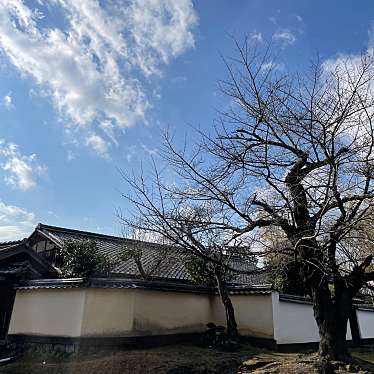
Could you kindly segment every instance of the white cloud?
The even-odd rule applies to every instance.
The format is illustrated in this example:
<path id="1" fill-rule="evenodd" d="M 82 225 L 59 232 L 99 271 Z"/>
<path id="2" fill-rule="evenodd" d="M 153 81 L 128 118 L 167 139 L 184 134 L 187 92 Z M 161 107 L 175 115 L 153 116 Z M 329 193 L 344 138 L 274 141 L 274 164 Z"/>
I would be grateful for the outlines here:
<path id="1" fill-rule="evenodd" d="M 368 42 L 367 46 L 366 53 L 364 54 L 360 52 L 356 54 L 351 54 L 339 53 L 333 57 L 330 58 L 323 61 L 322 66 L 324 73 L 331 73 L 339 71 L 343 72 L 346 71 L 352 74 L 358 74 L 361 70 L 362 62 L 365 57 L 373 58 L 374 54 L 374 22 L 372 22 L 371 26 L 368 31 Z"/>
<path id="2" fill-rule="evenodd" d="M 71 150 L 68 150 L 67 153 L 67 160 L 70 161 L 74 160 L 76 158 L 76 154 Z"/>
<path id="3" fill-rule="evenodd" d="M 346 69 L 353 73 L 362 62 L 362 55 L 346 54 L 341 53 L 337 55 L 337 56 L 333 58 L 327 59 L 322 63 L 322 67 L 325 73 L 334 73 L 337 69 L 343 71 Z M 367 52 L 372 55 L 369 50 Z"/>
<path id="4" fill-rule="evenodd" d="M 56 219 L 60 218 L 59 217 L 54 211 L 47 211 L 47 214 L 51 216 Z"/>
<path id="5" fill-rule="evenodd" d="M 159 151 L 158 149 L 154 147 L 150 147 L 145 144 L 141 144 L 142 149 L 150 156 L 155 157 L 153 156 L 157 156 L 159 155 Z"/>
<path id="6" fill-rule="evenodd" d="M 5 176 L 5 181 L 14 188 L 18 188 L 22 190 L 27 190 L 36 186 L 36 181 L 37 177 L 43 175 L 46 171 L 46 167 L 39 164 L 35 154 L 27 156 L 20 153 L 18 145 L 14 143 L 6 143 L 0 139 L 0 157 L 2 160 L 0 167 L 10 175 Z"/>
<path id="7" fill-rule="evenodd" d="M 257 32 L 255 31 L 251 33 L 250 36 L 251 39 L 259 43 L 262 43 L 263 41 L 263 36 L 261 32 Z"/>
<path id="8" fill-rule="evenodd" d="M 103 121 L 99 126 L 101 129 L 114 144 L 118 146 L 118 143 L 115 137 L 114 131 L 115 133 L 115 127 L 112 122 L 108 121 Z"/>
<path id="9" fill-rule="evenodd" d="M 178 75 L 180 76 L 177 76 L 173 78 L 172 78 L 170 82 L 174 84 L 179 84 L 183 83 L 187 81 L 187 77 L 182 75 Z"/>
<path id="10" fill-rule="evenodd" d="M 276 25 L 277 23 L 277 17 L 273 16 L 272 16 L 268 18 L 270 22 Z"/>
<path id="11" fill-rule="evenodd" d="M 290 30 L 286 29 L 280 29 L 273 35 L 273 39 L 277 41 L 279 41 L 285 46 L 294 44 L 296 41 L 296 37 Z"/>
<path id="12" fill-rule="evenodd" d="M 14 106 L 12 100 L 12 98 L 11 93 L 9 93 L 3 97 L 3 106 L 7 109 L 9 110 L 13 108 Z"/>
<path id="13" fill-rule="evenodd" d="M 99 155 L 104 158 L 108 157 L 108 155 L 109 143 L 104 140 L 103 138 L 98 135 L 94 133 L 87 137 L 86 141 L 86 145 L 88 145 L 92 147 L 97 153 Z"/>
<path id="14" fill-rule="evenodd" d="M 0 241 L 7 241 L 21 239 L 31 234 L 36 225 L 35 220 L 35 215 L 22 208 L 15 206 L 7 205 L 0 200 Z"/>
<path id="15" fill-rule="evenodd" d="M 125 20 L 128 24 L 127 29 L 129 33 L 131 41 L 131 45 L 128 51 L 133 59 L 132 63 L 139 67 L 145 75 L 157 73 L 160 63 L 166 64 L 186 50 L 194 46 L 194 38 L 192 32 L 192 28 L 197 22 L 197 17 L 191 0 L 131 0 L 124 2 L 118 2 L 114 8 L 119 19 Z"/>
<path id="16" fill-rule="evenodd" d="M 368 32 L 368 43 L 366 53 L 349 54 L 341 53 L 322 62 L 322 67 L 324 76 L 323 78 L 326 83 L 333 85 L 335 96 L 339 91 L 339 105 L 349 107 L 348 103 L 351 102 L 353 92 L 364 98 L 368 98 L 369 102 L 374 96 L 374 85 L 372 77 L 373 71 L 372 65 L 367 65 L 366 64 L 373 61 L 374 57 L 374 22 Z M 348 119 L 342 123 L 341 137 L 347 141 L 353 141 L 361 147 L 363 141 L 367 145 L 367 140 L 371 135 L 371 126 L 367 119 L 362 115 L 361 111 L 355 111 L 350 114 Z M 354 82 L 361 77 L 361 82 L 366 82 L 369 84 L 362 84 L 358 87 L 354 86 Z M 365 110 L 368 115 L 373 116 L 373 109 L 369 106 Z M 334 122 L 334 117 L 327 120 Z M 339 77 L 339 85 L 337 85 L 337 77 Z M 339 111 L 334 115 L 339 116 Z M 366 65 L 366 70 L 362 68 Z"/>
<path id="17" fill-rule="evenodd" d="M 265 72 L 269 70 L 276 70 L 280 71 L 285 69 L 285 67 L 283 63 L 279 63 L 272 61 L 270 61 L 263 64 L 262 63 L 261 69 L 264 73 Z"/>
<path id="18" fill-rule="evenodd" d="M 370 28 L 368 30 L 368 49 L 374 48 L 374 21 L 372 21 L 371 24 Z"/>
<path id="19" fill-rule="evenodd" d="M 103 130 L 103 135 L 113 142 L 114 130 L 110 134 L 97 124 L 110 122 L 113 130 L 122 129 L 143 120 L 147 111 L 151 106 L 151 101 L 146 88 L 148 75 L 159 73 L 161 67 L 194 45 L 192 30 L 197 21 L 191 0 L 136 0 L 100 2 L 96 0 L 54 0 L 38 2 L 39 11 L 34 11 L 20 0 L 0 0 L 0 46 L 10 61 L 21 73 L 34 79 L 42 92 L 50 96 L 59 113 L 87 134 Z M 45 26 L 54 9 L 61 17 L 61 25 Z M 100 152 L 102 148 L 88 138 L 85 142 Z"/>
<path id="20" fill-rule="evenodd" d="M 132 162 L 133 158 L 139 153 L 138 147 L 136 145 L 132 145 L 128 147 L 128 151 L 125 155 L 125 157 L 128 163 Z"/>

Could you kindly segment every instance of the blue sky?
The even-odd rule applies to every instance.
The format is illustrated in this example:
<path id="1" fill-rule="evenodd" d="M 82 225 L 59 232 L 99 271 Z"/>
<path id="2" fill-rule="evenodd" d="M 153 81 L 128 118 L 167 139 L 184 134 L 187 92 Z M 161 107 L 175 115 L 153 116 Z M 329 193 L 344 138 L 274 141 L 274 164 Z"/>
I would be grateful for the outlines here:
<path id="1" fill-rule="evenodd" d="M 0 0 L 0 240 L 9 240 L 27 236 L 38 222 L 119 235 L 121 229 L 114 214 L 117 208 L 129 209 L 119 193 L 127 189 L 118 172 L 119 167 L 126 173 L 139 170 L 140 164 L 147 165 L 151 155 L 157 158 L 161 129 L 170 128 L 180 140 L 192 132 L 191 125 L 209 130 L 217 115 L 215 110 L 228 102 L 217 89 L 217 80 L 226 76 L 225 68 L 220 56 L 231 56 L 235 50 L 230 35 L 240 39 L 246 34 L 260 43 L 270 39 L 279 51 L 279 69 L 304 70 L 317 55 L 333 63 L 340 55 L 357 55 L 374 46 L 374 4 L 371 0 L 354 1 L 262 0 L 229 1 L 151 0 L 102 1 L 90 0 L 40 0 L 34 1 Z"/>

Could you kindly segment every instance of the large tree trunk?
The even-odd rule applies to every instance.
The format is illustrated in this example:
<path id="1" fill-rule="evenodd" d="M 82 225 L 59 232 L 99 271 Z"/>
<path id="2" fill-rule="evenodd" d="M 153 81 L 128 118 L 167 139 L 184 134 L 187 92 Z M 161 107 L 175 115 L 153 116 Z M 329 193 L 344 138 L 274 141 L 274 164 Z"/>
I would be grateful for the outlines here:
<path id="1" fill-rule="evenodd" d="M 319 354 L 322 361 L 329 362 L 332 360 L 343 361 L 350 361 L 350 355 L 347 348 L 346 337 L 348 320 L 352 309 L 352 303 L 354 292 L 351 282 L 347 282 L 339 273 L 335 268 L 335 253 L 329 264 L 334 271 L 329 276 L 321 269 L 320 265 L 324 257 L 323 251 L 319 249 L 315 239 L 310 240 L 306 240 L 300 248 L 300 256 L 303 262 L 300 272 L 306 290 L 312 298 L 314 315 L 318 327 L 320 339 L 319 348 Z M 333 289 L 329 288 L 333 285 Z"/>
<path id="2" fill-rule="evenodd" d="M 319 349 L 319 353 L 322 359 L 331 360 L 347 361 L 351 358 L 347 348 L 346 340 L 347 326 L 350 313 L 352 309 L 352 299 L 347 292 L 344 292 L 340 295 L 335 295 L 334 299 L 332 298 L 327 285 L 325 285 L 314 291 L 312 294 L 314 314 L 319 330 L 320 340 Z"/>
<path id="3" fill-rule="evenodd" d="M 222 278 L 222 272 L 220 267 L 216 266 L 215 271 L 215 276 L 221 300 L 225 309 L 226 317 L 227 331 L 228 339 L 237 343 L 239 339 L 239 336 L 237 328 L 237 324 L 235 316 L 235 311 L 224 280 Z"/>

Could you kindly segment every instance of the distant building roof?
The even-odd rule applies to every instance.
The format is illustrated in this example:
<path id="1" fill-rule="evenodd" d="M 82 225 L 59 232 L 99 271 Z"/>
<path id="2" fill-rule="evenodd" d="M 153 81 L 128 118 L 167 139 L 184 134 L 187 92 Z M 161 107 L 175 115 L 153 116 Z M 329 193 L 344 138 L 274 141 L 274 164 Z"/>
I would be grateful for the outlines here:
<path id="1" fill-rule="evenodd" d="M 3 281 L 3 277 L 14 276 L 27 275 L 28 278 L 40 278 L 45 277 L 50 278 L 59 276 L 57 270 L 42 257 L 26 245 L 25 240 L 10 242 L 0 243 L 0 277 Z"/>
<path id="2" fill-rule="evenodd" d="M 8 241 L 4 242 L 0 242 L 0 250 L 4 248 L 10 247 L 16 245 L 24 243 L 27 240 L 25 239 L 21 239 L 23 240 Z"/>
<path id="3" fill-rule="evenodd" d="M 184 263 L 189 254 L 181 248 L 154 243 L 123 238 L 114 236 L 53 226 L 43 224 L 39 224 L 30 238 L 35 235 L 40 235 L 52 241 L 57 246 L 61 248 L 64 243 L 70 240 L 92 240 L 96 242 L 98 250 L 109 258 L 116 262 L 116 265 L 112 272 L 114 276 L 140 277 L 140 275 L 137 265 L 132 257 L 125 260 L 118 258 L 125 248 L 134 250 L 135 249 L 141 253 L 141 262 L 144 269 L 150 278 L 168 279 L 175 281 L 192 281 L 191 277 L 185 267 Z M 234 282 L 235 284 L 252 285 L 260 285 L 266 283 L 267 275 L 263 273 L 255 273 L 253 274 L 238 274 Z M 234 259 L 230 261 L 233 267 L 241 270 L 250 272 L 256 270 L 256 266 L 248 261 L 244 261 L 240 259 Z"/>

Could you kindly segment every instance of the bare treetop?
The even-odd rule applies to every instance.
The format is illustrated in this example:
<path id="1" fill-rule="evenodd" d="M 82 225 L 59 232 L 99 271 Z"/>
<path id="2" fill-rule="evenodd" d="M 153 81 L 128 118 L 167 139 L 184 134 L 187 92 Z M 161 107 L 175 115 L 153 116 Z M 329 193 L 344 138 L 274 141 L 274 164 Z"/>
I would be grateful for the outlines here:
<path id="1" fill-rule="evenodd" d="M 179 177 L 178 184 L 167 184 L 155 166 L 155 178 L 126 178 L 136 194 L 127 197 L 135 206 L 142 223 L 141 228 L 163 235 L 173 242 L 208 260 L 220 262 L 211 253 L 226 253 L 229 248 L 257 255 L 276 250 L 288 253 L 298 265 L 305 290 L 312 298 L 316 320 L 320 330 L 322 356 L 337 357 L 346 356 L 345 334 L 353 297 L 366 284 L 374 279 L 374 272 L 369 271 L 372 258 L 372 253 L 361 256 L 347 244 L 363 222 L 372 219 L 374 162 L 373 158 L 374 134 L 373 129 L 374 107 L 373 85 L 374 79 L 374 56 L 365 54 L 358 60 L 341 60 L 335 67 L 317 62 L 305 73 L 296 74 L 286 73 L 276 68 L 270 49 L 263 51 L 252 47 L 246 42 L 242 45 L 236 42 L 237 56 L 227 61 L 228 78 L 219 84 L 232 103 L 227 110 L 221 110 L 218 123 L 211 134 L 196 132 L 200 139 L 194 147 L 185 144 L 184 148 L 178 150 L 170 136 L 166 133 L 162 158 Z M 272 227 L 280 229 L 287 239 L 288 245 L 278 249 L 262 246 L 261 229 Z"/>

